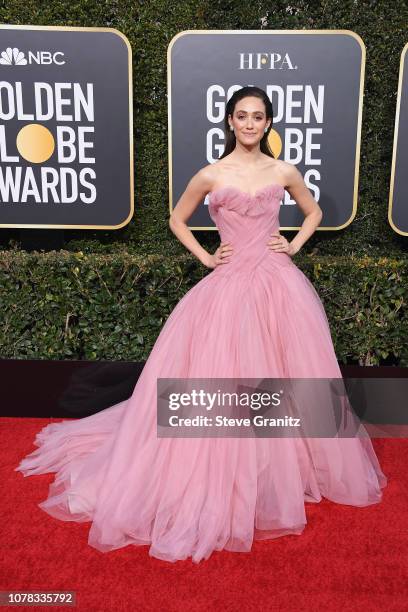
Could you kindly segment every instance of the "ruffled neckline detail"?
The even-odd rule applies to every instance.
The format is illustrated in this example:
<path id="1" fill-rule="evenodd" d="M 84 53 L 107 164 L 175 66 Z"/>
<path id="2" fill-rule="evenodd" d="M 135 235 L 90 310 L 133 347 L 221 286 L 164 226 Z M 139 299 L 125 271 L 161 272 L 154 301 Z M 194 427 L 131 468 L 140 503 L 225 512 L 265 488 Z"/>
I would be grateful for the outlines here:
<path id="1" fill-rule="evenodd" d="M 283 186 L 277 183 L 272 183 L 259 189 L 253 194 L 241 190 L 235 186 L 231 185 L 227 185 L 219 188 L 209 193 L 209 210 L 215 215 L 221 206 L 226 209 L 231 210 L 250 216 L 256 216 L 262 213 L 266 209 L 264 205 L 269 203 L 270 198 L 272 197 L 278 200 L 282 200 L 285 190 Z"/>

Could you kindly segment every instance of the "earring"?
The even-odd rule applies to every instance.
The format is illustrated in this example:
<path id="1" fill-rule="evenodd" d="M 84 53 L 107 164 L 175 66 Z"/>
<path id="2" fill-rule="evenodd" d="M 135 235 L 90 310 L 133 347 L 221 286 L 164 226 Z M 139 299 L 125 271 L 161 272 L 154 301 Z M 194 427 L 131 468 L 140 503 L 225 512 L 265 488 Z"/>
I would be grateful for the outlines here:
<path id="1" fill-rule="evenodd" d="M 264 129 L 265 134 L 268 130 L 268 128 L 264 128 Z"/>
<path id="2" fill-rule="evenodd" d="M 234 128 L 231 124 L 230 127 L 230 131 L 234 131 Z"/>

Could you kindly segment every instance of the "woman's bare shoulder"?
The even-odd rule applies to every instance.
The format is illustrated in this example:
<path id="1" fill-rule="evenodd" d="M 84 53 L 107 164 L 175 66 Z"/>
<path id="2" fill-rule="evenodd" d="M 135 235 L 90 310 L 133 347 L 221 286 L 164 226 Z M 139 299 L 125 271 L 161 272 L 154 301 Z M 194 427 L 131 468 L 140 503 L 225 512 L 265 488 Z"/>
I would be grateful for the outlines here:
<path id="1" fill-rule="evenodd" d="M 194 176 L 195 180 L 200 182 L 203 186 L 211 190 L 212 187 L 216 182 L 219 175 L 221 162 L 219 161 L 212 163 L 208 164 L 199 169 Z"/>
<path id="2" fill-rule="evenodd" d="M 272 166 L 277 173 L 281 176 L 285 184 L 290 184 L 300 173 L 296 166 L 292 163 L 281 160 L 275 159 Z"/>

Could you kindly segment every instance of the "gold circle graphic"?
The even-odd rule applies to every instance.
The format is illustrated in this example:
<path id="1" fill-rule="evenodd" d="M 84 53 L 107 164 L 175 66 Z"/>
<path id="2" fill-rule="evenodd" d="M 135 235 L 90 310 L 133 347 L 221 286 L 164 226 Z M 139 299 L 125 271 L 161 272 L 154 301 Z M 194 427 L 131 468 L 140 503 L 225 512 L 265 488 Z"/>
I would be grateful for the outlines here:
<path id="1" fill-rule="evenodd" d="M 49 129 L 39 124 L 28 124 L 19 131 L 16 141 L 17 148 L 21 156 L 26 160 L 33 163 L 41 163 L 49 159 L 54 152 L 55 144 L 54 138 Z"/>
<path id="2" fill-rule="evenodd" d="M 268 135 L 268 142 L 271 149 L 275 157 L 275 158 L 279 158 L 280 155 L 282 151 L 282 141 L 280 136 L 278 132 L 272 128 Z"/>

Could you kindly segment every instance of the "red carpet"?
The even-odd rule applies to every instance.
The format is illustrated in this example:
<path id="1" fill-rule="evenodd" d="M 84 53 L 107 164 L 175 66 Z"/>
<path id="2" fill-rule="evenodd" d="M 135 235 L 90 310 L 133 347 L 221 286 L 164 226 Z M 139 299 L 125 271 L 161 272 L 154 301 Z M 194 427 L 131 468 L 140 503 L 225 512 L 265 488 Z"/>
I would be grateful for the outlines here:
<path id="1" fill-rule="evenodd" d="M 389 480 L 382 504 L 361 508 L 343 506 L 324 500 L 319 504 L 306 504 L 308 524 L 302 535 L 255 542 L 250 553 L 215 552 L 209 559 L 197 565 L 188 560 L 172 564 L 149 557 L 147 546 L 126 548 L 104 554 L 87 545 L 89 523 L 62 522 L 52 518 L 36 505 L 46 497 L 53 474 L 25 477 L 13 470 L 23 456 L 34 449 L 32 442 L 36 433 L 50 421 L 45 419 L 1 418 L 0 423 L 2 432 L 1 461 L 2 502 L 0 590 L 76 590 L 77 610 L 89 612 L 148 610 L 156 611 L 199 610 L 315 610 L 323 607 L 327 610 L 346 611 L 368 610 L 407 611 L 408 602 L 408 439 L 372 439 L 383 470 Z M 18 609 L 36 610 L 41 607 L 19 607 Z M 62 611 L 67 607 L 42 608 Z"/>

